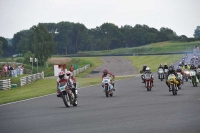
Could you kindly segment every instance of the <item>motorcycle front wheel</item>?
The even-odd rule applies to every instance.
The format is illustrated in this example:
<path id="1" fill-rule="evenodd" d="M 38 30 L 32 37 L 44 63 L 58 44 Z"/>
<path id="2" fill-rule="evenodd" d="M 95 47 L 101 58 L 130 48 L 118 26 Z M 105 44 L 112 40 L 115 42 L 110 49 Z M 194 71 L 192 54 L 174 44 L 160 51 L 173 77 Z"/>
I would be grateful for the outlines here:
<path id="1" fill-rule="evenodd" d="M 105 86 L 105 93 L 106 97 L 109 97 L 109 90 L 108 86 Z"/>
<path id="2" fill-rule="evenodd" d="M 67 93 L 65 94 L 63 94 L 62 97 L 64 103 L 66 107 L 70 107 L 70 101 L 69 94 Z"/>

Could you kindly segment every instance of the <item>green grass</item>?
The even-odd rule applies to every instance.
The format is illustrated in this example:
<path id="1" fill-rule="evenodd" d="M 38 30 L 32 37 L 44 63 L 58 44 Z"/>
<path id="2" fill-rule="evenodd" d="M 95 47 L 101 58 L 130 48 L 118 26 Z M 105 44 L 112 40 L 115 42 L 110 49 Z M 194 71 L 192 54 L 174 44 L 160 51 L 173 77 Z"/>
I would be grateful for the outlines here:
<path id="1" fill-rule="evenodd" d="M 162 64 L 164 65 L 166 62 L 169 66 L 172 63 L 176 62 L 181 59 L 182 56 L 183 58 L 183 55 L 162 55 L 158 56 L 128 56 L 123 58 L 127 58 L 127 59 L 132 61 L 133 62 L 132 65 L 136 67 L 138 71 L 138 74 L 142 68 L 143 64 L 146 64 L 149 68 L 150 66 L 150 68 L 152 72 L 156 72 L 158 68 L 159 65 Z"/>
<path id="2" fill-rule="evenodd" d="M 110 54 L 138 54 L 136 53 L 142 54 L 140 53 L 144 54 L 147 53 L 151 54 L 155 53 L 172 52 L 192 52 L 192 47 L 195 46 L 199 46 L 200 48 L 200 41 L 195 41 L 193 42 L 164 42 L 154 43 L 147 45 L 138 47 L 126 48 L 122 48 L 111 50 L 95 51 L 91 51 L 79 52 L 79 54 L 97 55 Z"/>
<path id="3" fill-rule="evenodd" d="M 13 102 L 17 101 L 31 98 L 45 95 L 55 93 L 55 98 L 56 96 L 56 79 L 54 78 L 46 78 L 44 79 L 38 80 L 32 83 L 33 84 L 25 85 L 25 86 L 13 89 L 0 91 L 0 104 L 4 104 L 6 103 Z M 101 77 L 97 78 L 77 78 L 78 86 L 78 88 L 101 83 Z M 116 77 L 116 80 L 128 78 L 130 77 Z"/>

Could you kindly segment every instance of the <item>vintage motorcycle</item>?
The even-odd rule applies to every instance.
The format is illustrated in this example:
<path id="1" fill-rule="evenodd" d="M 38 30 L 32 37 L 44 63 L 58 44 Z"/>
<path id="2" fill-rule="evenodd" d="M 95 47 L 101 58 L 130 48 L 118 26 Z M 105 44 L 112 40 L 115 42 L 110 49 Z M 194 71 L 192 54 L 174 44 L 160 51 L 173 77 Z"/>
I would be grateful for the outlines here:
<path id="1" fill-rule="evenodd" d="M 112 97 L 113 95 L 113 91 L 110 86 L 111 82 L 111 80 L 114 80 L 110 77 L 104 77 L 102 80 L 102 86 L 104 89 L 106 97 L 110 97 L 108 96 Z"/>
<path id="2" fill-rule="evenodd" d="M 168 70 L 169 69 L 164 69 L 165 80 L 167 80 Z"/>
<path id="3" fill-rule="evenodd" d="M 158 80 L 159 78 L 162 82 L 164 78 L 164 72 L 162 68 L 159 68 L 158 71 Z"/>
<path id="4" fill-rule="evenodd" d="M 146 73 L 145 75 L 144 73 L 144 78 L 145 86 L 147 89 L 147 91 L 151 91 L 153 84 L 152 74 L 148 73 Z"/>
<path id="5" fill-rule="evenodd" d="M 186 69 L 184 71 L 183 79 L 184 78 L 187 83 L 190 75 L 190 71 Z"/>
<path id="6" fill-rule="evenodd" d="M 177 75 L 177 79 L 179 82 L 178 90 L 179 89 L 181 89 L 181 87 L 183 84 L 183 78 L 182 74 L 178 72 Z"/>
<path id="7" fill-rule="evenodd" d="M 196 72 L 194 70 L 190 70 L 190 78 L 191 82 L 193 85 L 193 87 L 197 87 L 198 81 L 197 82 L 198 79 L 196 77 Z"/>
<path id="8" fill-rule="evenodd" d="M 78 94 L 77 93 L 79 92 L 75 91 L 75 95 L 72 91 L 72 89 L 73 89 L 75 88 L 71 82 L 69 81 L 70 82 L 65 82 L 59 83 L 58 88 L 60 90 L 61 96 L 66 107 L 69 107 L 73 105 L 73 106 L 77 106 L 78 104 L 77 96 L 74 96 Z"/>
<path id="9" fill-rule="evenodd" d="M 168 80 L 167 81 L 169 85 L 171 90 L 172 90 L 172 94 L 175 95 L 177 95 L 178 88 L 177 87 L 178 82 L 176 82 L 175 78 L 176 80 L 176 76 L 174 74 L 170 74 L 168 77 Z"/>

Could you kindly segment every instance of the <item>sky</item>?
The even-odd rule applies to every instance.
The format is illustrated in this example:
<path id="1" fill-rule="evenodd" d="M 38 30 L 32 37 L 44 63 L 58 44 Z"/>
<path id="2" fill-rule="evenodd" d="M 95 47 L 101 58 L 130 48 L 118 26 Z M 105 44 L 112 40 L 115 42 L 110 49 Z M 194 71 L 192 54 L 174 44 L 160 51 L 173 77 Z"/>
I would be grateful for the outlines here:
<path id="1" fill-rule="evenodd" d="M 194 31 L 198 25 L 200 27 L 200 0 L 0 0 L 0 36 L 7 38 L 13 38 L 14 34 L 20 31 L 30 29 L 33 25 L 37 25 L 39 23 L 57 23 L 63 21 L 67 21 L 76 23 L 78 22 L 83 24 L 89 29 L 94 28 L 101 25 L 106 22 L 115 24 L 119 27 L 126 25 L 130 25 L 134 27 L 136 24 L 147 25 L 150 27 L 153 27 L 159 30 L 162 27 L 166 27 L 171 29 L 176 32 L 177 35 L 185 35 L 188 37 L 193 37 Z"/>

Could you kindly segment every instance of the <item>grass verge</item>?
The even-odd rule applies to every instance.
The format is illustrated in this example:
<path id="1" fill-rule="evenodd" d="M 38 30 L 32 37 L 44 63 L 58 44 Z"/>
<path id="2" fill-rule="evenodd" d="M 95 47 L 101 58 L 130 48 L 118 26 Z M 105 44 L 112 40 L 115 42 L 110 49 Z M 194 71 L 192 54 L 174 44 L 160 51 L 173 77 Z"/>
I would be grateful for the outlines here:
<path id="1" fill-rule="evenodd" d="M 158 68 L 159 64 L 163 64 L 163 66 L 165 62 L 166 63 L 169 65 L 172 63 L 176 62 L 181 59 L 182 56 L 183 58 L 183 55 L 162 55 L 158 56 L 130 56 L 124 57 L 127 59 L 133 62 L 132 65 L 136 67 L 138 71 L 138 74 L 142 68 L 143 64 L 146 64 L 149 68 L 150 66 L 150 68 L 152 72 L 156 72 Z"/>

